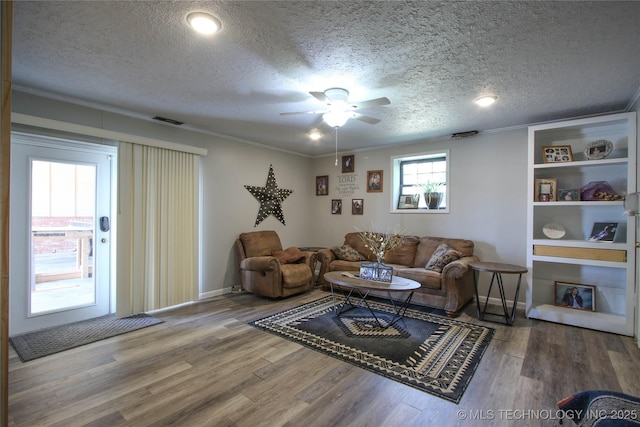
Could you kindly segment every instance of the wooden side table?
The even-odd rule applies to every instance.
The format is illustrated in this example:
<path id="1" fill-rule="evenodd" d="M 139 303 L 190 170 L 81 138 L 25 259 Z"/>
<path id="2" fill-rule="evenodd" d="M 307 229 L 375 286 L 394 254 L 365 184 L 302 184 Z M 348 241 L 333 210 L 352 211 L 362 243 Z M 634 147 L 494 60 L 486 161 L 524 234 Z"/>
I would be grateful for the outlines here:
<path id="1" fill-rule="evenodd" d="M 474 280 L 475 294 L 477 309 L 477 316 L 479 320 L 484 320 L 485 314 L 495 315 L 504 317 L 507 325 L 512 326 L 514 321 L 521 283 L 522 274 L 528 272 L 527 268 L 516 265 L 491 262 L 470 262 L 468 266 L 474 270 Z M 515 295 L 512 308 L 510 314 L 507 305 L 503 283 L 502 274 L 518 274 L 518 278 Z M 492 313 L 486 311 L 489 297 L 495 279 L 497 282 L 503 309 L 503 313 Z M 481 271 L 492 273 L 489 289 L 485 300 L 483 309 L 481 311 L 478 290 L 478 280 L 479 274 Z"/>
<path id="2" fill-rule="evenodd" d="M 321 262 L 320 261 L 317 257 L 317 252 L 320 250 L 325 249 L 325 247 L 307 246 L 303 246 L 305 247 L 300 247 L 298 248 L 302 251 L 306 251 L 313 252 L 316 254 L 316 258 L 314 262 L 314 269 L 313 274 L 315 279 L 314 280 L 314 287 L 317 288 L 320 286 L 320 279 L 319 274 L 316 274 L 317 269 L 316 271 L 317 264 Z"/>

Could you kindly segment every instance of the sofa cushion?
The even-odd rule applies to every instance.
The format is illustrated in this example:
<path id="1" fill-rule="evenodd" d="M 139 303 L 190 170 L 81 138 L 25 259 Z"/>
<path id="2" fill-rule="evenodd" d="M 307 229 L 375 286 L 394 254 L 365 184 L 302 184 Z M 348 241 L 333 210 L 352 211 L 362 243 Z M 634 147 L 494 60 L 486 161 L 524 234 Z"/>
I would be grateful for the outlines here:
<path id="1" fill-rule="evenodd" d="M 423 268 L 414 268 L 394 266 L 394 274 L 398 276 L 419 282 L 423 288 L 434 289 L 441 289 L 442 285 L 441 274 L 437 272 Z"/>
<path id="2" fill-rule="evenodd" d="M 338 259 L 331 262 L 329 271 L 359 271 L 361 265 L 364 261 L 347 261 Z"/>
<path id="3" fill-rule="evenodd" d="M 338 259 L 348 261 L 362 261 L 366 259 L 362 254 L 355 249 L 349 245 L 344 245 L 339 247 L 335 247 L 331 248 L 332 251 Z"/>
<path id="4" fill-rule="evenodd" d="M 421 237 L 417 250 L 413 266 L 414 267 L 424 268 L 427 262 L 429 261 L 433 254 L 440 244 L 445 243 L 454 249 L 462 253 L 462 257 L 473 255 L 474 246 L 474 242 L 470 240 L 453 238 L 429 237 Z"/>
<path id="5" fill-rule="evenodd" d="M 404 266 L 413 266 L 413 262 L 415 257 L 417 248 L 420 241 L 418 237 L 412 236 L 404 236 L 402 242 L 401 246 L 385 253 L 384 262 L 386 263 L 403 265 Z"/>
<path id="6" fill-rule="evenodd" d="M 448 264 L 453 261 L 460 259 L 462 257 L 462 253 L 452 248 L 446 243 L 441 243 L 436 249 L 430 259 L 425 266 L 425 269 L 434 271 L 438 272 L 442 272 L 443 268 Z"/>
<path id="7" fill-rule="evenodd" d="M 305 263 L 301 263 L 297 264 L 289 264 L 281 265 L 281 269 L 283 281 L 283 288 L 293 288 L 305 285 L 311 281 L 313 277 L 313 274 L 310 267 Z"/>
<path id="8" fill-rule="evenodd" d="M 365 242 L 363 241 L 361 236 L 359 232 L 346 233 L 345 238 L 344 245 L 349 245 L 364 256 L 364 257 L 370 261 L 376 261 L 376 256 L 365 246 Z"/>
<path id="9" fill-rule="evenodd" d="M 292 263 L 301 259 L 305 257 L 305 256 L 299 248 L 295 247 L 290 247 L 282 251 L 275 251 L 272 255 L 277 258 L 280 264 L 285 264 Z"/>

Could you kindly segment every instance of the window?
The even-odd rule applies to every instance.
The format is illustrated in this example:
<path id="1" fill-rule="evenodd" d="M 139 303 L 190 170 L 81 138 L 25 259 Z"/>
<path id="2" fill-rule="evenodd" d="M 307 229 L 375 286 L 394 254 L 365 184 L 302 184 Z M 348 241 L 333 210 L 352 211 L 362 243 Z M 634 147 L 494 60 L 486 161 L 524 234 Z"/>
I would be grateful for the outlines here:
<path id="1" fill-rule="evenodd" d="M 448 185 L 449 155 L 448 151 L 443 151 L 402 156 L 392 158 L 392 189 L 392 210 L 399 212 L 448 212 Z M 406 198 L 401 196 L 418 195 L 418 205 L 405 203 Z M 425 196 L 428 188 L 437 195 Z M 423 185 L 431 184 L 427 187 Z"/>

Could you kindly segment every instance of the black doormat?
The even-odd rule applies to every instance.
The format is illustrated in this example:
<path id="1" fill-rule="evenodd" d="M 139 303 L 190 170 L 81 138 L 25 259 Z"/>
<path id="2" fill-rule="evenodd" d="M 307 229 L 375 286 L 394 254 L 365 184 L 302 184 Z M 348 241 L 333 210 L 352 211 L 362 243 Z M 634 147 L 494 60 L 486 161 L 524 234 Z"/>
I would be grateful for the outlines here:
<path id="1" fill-rule="evenodd" d="M 10 337 L 10 341 L 21 361 L 25 362 L 104 339 L 158 324 L 164 321 L 143 313 L 122 318 L 117 318 L 113 314 L 96 318 Z"/>
<path id="2" fill-rule="evenodd" d="M 367 309 L 358 308 L 350 310 L 340 317 L 335 315 L 332 297 L 328 296 L 312 302 L 254 321 L 251 325 L 401 383 L 453 402 L 458 403 L 471 380 L 480 361 L 495 331 L 491 328 L 467 323 L 436 314 L 439 310 L 425 309 L 413 306 L 407 310 L 403 319 L 388 328 L 381 328 Z M 370 299 L 369 304 L 383 324 L 392 320 L 394 312 L 393 307 L 382 300 Z M 336 297 L 342 303 L 343 297 Z"/>

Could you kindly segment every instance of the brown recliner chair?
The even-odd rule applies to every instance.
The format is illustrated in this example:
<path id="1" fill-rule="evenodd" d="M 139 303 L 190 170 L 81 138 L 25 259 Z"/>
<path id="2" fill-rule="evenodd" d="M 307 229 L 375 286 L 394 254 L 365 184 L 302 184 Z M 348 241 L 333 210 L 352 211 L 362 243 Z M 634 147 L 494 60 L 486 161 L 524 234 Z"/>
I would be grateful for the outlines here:
<path id="1" fill-rule="evenodd" d="M 294 246 L 283 250 L 279 237 L 275 231 L 257 231 L 253 232 L 242 233 L 236 241 L 236 248 L 239 256 L 240 266 L 239 270 L 242 287 L 249 292 L 272 298 L 284 297 L 304 292 L 312 288 L 314 281 L 314 274 L 313 267 L 316 261 L 314 252 L 302 251 Z"/>

